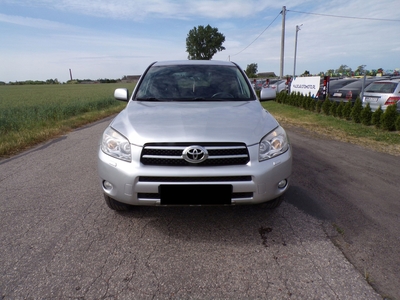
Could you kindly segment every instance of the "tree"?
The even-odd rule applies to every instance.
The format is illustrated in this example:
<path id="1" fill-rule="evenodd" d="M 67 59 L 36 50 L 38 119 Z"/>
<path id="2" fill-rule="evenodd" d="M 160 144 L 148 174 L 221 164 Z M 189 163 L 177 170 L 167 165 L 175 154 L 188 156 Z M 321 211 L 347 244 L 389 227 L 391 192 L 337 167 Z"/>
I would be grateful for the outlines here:
<path id="1" fill-rule="evenodd" d="M 341 65 L 336 71 L 336 73 L 343 75 L 350 75 L 352 71 L 352 69 L 346 65 Z"/>
<path id="2" fill-rule="evenodd" d="M 381 106 L 379 106 L 378 109 L 373 112 L 371 119 L 371 124 L 375 125 L 378 128 L 380 128 L 381 124 L 381 117 L 383 113 Z"/>
<path id="3" fill-rule="evenodd" d="M 360 97 L 357 97 L 354 104 L 352 108 L 351 115 L 351 119 L 356 123 L 360 123 L 361 121 L 361 113 L 363 109 L 362 103 Z"/>
<path id="4" fill-rule="evenodd" d="M 371 125 L 372 111 L 368 102 L 366 106 L 367 107 L 364 107 L 361 113 L 361 122 L 362 124 L 367 126 Z"/>
<path id="5" fill-rule="evenodd" d="M 366 65 L 361 65 L 360 67 L 359 65 L 355 72 L 356 75 L 364 75 L 365 71 L 366 73 L 365 69 Z"/>
<path id="6" fill-rule="evenodd" d="M 328 69 L 330 70 L 327 70 L 326 74 L 329 76 L 333 76 L 335 73 L 336 72 L 332 69 Z"/>
<path id="7" fill-rule="evenodd" d="M 397 106 L 395 105 L 389 105 L 384 112 L 381 117 L 381 126 L 383 129 L 391 131 L 396 129 L 396 125 L 395 125 L 398 114 L 397 111 Z"/>
<path id="8" fill-rule="evenodd" d="M 209 24 L 205 27 L 200 25 L 201 26 L 195 27 L 191 30 L 189 32 L 186 39 L 186 50 L 189 54 L 187 59 L 194 60 L 211 60 L 214 55 L 219 51 L 226 50 L 222 45 L 225 40 L 225 36 L 219 32 L 217 28 L 212 28 Z"/>
<path id="9" fill-rule="evenodd" d="M 247 67 L 245 71 L 246 75 L 250 78 L 254 78 L 258 72 L 258 67 L 257 63 L 252 63 L 248 65 L 247 66 Z"/>
<path id="10" fill-rule="evenodd" d="M 310 74 L 311 73 L 307 70 L 305 70 L 303 74 L 300 76 L 309 76 Z"/>

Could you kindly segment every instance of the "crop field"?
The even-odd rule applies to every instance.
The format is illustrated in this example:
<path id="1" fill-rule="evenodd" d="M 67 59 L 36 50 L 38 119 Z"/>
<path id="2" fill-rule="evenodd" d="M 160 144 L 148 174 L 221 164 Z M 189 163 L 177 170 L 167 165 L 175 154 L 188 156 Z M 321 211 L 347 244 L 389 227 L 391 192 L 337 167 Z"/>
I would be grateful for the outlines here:
<path id="1" fill-rule="evenodd" d="M 8 85 L 0 86 L 0 157 L 15 153 L 27 147 L 41 142 L 75 128 L 120 111 L 126 106 L 125 102 L 116 101 L 113 96 L 114 90 L 119 87 L 126 87 L 132 92 L 135 84 L 125 84 L 117 83 L 115 84 L 73 84 L 51 85 Z"/>

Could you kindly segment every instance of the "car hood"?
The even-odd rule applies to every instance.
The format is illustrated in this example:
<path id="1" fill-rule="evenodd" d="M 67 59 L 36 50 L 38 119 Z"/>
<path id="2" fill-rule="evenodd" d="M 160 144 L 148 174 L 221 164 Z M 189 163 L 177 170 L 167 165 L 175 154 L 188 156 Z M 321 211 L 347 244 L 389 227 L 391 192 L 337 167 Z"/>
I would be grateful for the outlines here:
<path id="1" fill-rule="evenodd" d="M 110 126 L 129 139 L 131 143 L 139 146 L 153 142 L 162 143 L 169 142 L 173 143 L 184 142 L 194 143 L 199 142 L 243 142 L 249 145 L 259 143 L 262 137 L 274 129 L 279 125 L 273 116 L 263 109 L 259 101 L 233 101 L 211 102 L 148 102 L 130 101 L 127 106 L 113 121 Z"/>

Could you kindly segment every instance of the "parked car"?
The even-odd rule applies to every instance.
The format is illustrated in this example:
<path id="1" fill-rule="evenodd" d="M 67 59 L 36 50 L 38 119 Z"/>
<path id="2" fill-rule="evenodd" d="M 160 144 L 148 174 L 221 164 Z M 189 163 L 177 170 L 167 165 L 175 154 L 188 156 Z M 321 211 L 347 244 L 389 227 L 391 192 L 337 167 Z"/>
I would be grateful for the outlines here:
<path id="1" fill-rule="evenodd" d="M 274 208 L 280 205 L 289 186 L 292 169 L 292 149 L 285 131 L 271 114 L 262 107 L 248 78 L 238 65 L 232 62 L 221 62 L 213 60 L 183 60 L 185 61 L 156 62 L 150 65 L 141 77 L 130 97 L 126 88 L 119 88 L 113 93 L 116 99 L 128 102 L 126 108 L 115 117 L 102 135 L 98 152 L 98 171 L 106 204 L 113 210 L 129 210 L 132 206 L 147 205 L 157 206 L 174 205 L 232 205 L 264 203 L 265 207 Z"/>
<path id="2" fill-rule="evenodd" d="M 276 99 L 276 89 L 272 88 L 269 86 L 263 86 L 261 89 L 260 93 L 260 97 L 261 101 L 266 100 L 271 100 Z"/>
<path id="3" fill-rule="evenodd" d="M 389 105 L 397 105 L 397 111 L 400 111 L 400 79 L 393 79 L 391 80 L 383 80 L 374 82 L 367 87 L 364 92 L 363 99 L 363 104 L 364 108 L 369 102 L 372 111 L 377 110 L 380 105 L 384 112 Z"/>
<path id="4" fill-rule="evenodd" d="M 338 102 L 342 102 L 340 101 L 346 102 L 350 101 L 354 103 L 355 101 L 360 95 L 364 81 L 363 79 L 358 79 L 358 80 L 344 86 L 344 87 L 334 90 L 334 91 L 331 97 L 330 95 L 330 100 L 331 100 Z M 379 80 L 379 78 L 374 78 L 372 79 L 366 79 L 364 89 L 370 84 L 375 81 Z"/>
<path id="5" fill-rule="evenodd" d="M 328 93 L 329 97 L 330 99 L 332 97 L 334 92 L 339 89 L 349 84 L 358 80 L 360 80 L 356 78 L 343 78 L 339 79 L 332 79 L 329 81 L 329 85 L 327 95 Z M 323 100 L 323 82 L 322 80 L 317 96 L 318 99 Z"/>
<path id="6" fill-rule="evenodd" d="M 279 80 L 275 82 L 271 84 L 270 83 L 270 87 L 276 91 L 276 93 L 280 93 L 281 91 L 286 90 L 287 86 L 286 84 L 286 80 Z"/>
<path id="7" fill-rule="evenodd" d="M 254 79 L 252 83 L 253 88 L 257 91 L 261 90 L 261 89 L 265 82 L 266 81 L 262 80 L 257 79 L 259 80 Z"/>

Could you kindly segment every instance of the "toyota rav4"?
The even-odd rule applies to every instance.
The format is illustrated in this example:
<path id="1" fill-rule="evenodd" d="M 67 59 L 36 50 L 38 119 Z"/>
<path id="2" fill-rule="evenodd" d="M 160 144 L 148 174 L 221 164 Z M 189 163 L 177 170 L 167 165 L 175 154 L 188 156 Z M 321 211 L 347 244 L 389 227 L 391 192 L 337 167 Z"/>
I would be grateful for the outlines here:
<path id="1" fill-rule="evenodd" d="M 113 96 L 118 100 L 127 101 L 127 106 L 113 120 L 101 137 L 98 154 L 98 170 L 106 203 L 112 210 L 128 210 L 134 206 L 147 205 L 233 205 L 262 203 L 269 208 L 274 208 L 280 205 L 288 188 L 292 169 L 292 157 L 291 146 L 285 131 L 270 113 L 263 108 L 249 80 L 241 68 L 233 62 L 205 61 L 185 60 L 187 61 L 155 62 L 148 67 L 139 80 L 132 94 L 126 89 L 117 89 Z"/>

